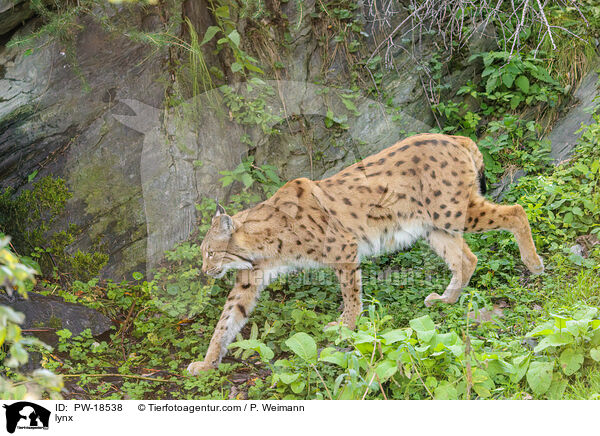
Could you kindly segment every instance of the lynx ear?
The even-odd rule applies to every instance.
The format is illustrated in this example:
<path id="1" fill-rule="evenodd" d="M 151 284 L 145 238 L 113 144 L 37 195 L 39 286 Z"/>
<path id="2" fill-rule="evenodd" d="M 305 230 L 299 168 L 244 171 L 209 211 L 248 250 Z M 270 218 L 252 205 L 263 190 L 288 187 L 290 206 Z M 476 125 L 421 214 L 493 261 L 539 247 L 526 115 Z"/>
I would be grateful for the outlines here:
<path id="1" fill-rule="evenodd" d="M 234 229 L 234 225 L 233 221 L 231 217 L 223 213 L 220 218 L 220 229 L 225 233 L 230 234 L 232 233 Z"/>

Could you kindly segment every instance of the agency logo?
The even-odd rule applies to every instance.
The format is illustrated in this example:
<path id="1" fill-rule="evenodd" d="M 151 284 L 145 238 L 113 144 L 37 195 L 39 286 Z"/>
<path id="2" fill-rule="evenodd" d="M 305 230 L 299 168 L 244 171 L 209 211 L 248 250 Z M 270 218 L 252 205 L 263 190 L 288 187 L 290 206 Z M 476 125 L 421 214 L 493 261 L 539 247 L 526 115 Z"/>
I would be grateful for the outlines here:
<path id="1" fill-rule="evenodd" d="M 33 403 L 24 401 L 20 401 L 9 405 L 4 405 L 6 417 L 6 428 L 9 433 L 14 433 L 16 429 L 48 429 L 50 416 L 51 412 L 43 407 Z"/>

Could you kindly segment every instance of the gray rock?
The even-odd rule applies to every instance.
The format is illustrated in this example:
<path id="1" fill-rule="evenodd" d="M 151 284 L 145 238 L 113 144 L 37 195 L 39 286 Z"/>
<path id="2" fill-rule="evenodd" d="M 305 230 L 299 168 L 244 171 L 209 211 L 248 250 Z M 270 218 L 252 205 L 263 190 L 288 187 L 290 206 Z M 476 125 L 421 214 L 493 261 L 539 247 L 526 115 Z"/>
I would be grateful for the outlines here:
<path id="1" fill-rule="evenodd" d="M 569 250 L 572 253 L 579 256 L 585 257 L 585 252 L 584 247 L 578 244 L 574 244 L 576 245 L 571 246 Z"/>
<path id="2" fill-rule="evenodd" d="M 0 35 L 6 34 L 18 26 L 33 15 L 33 11 L 30 7 L 30 2 L 27 0 L 0 0 Z"/>
<path id="3" fill-rule="evenodd" d="M 576 143 L 580 137 L 582 133 L 576 133 L 580 128 L 582 124 L 589 124 L 592 120 L 592 116 L 590 110 L 594 105 L 593 101 L 599 94 L 598 85 L 598 75 L 596 71 L 597 65 L 594 65 L 589 73 L 585 75 L 574 94 L 577 104 L 572 107 L 564 116 L 555 123 L 548 137 L 552 145 L 551 155 L 555 163 L 560 163 L 569 157 Z"/>
<path id="4" fill-rule="evenodd" d="M 86 329 L 90 329 L 93 336 L 97 336 L 109 331 L 113 323 L 110 319 L 93 309 L 77 304 L 65 302 L 61 297 L 47 296 L 29 292 L 27 300 L 16 294 L 11 297 L 5 294 L 0 294 L 0 304 L 6 305 L 26 316 L 21 328 L 26 329 L 44 328 L 59 329 L 69 329 L 74 335 L 78 335 Z"/>

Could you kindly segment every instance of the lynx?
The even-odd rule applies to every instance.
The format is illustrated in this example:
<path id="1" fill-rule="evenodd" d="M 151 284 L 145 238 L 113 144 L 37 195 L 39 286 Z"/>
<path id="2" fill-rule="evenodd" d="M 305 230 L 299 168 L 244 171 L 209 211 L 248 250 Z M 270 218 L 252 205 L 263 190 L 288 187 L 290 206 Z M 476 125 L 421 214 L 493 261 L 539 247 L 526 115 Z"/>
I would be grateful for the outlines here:
<path id="1" fill-rule="evenodd" d="M 436 254 L 442 257 L 453 275 L 443 295 L 431 293 L 424 300 L 426 307 L 438 302 L 455 303 L 474 272 L 477 260 L 463 239 L 463 233 L 501 229 L 513 232 L 519 247 L 522 261 L 533 274 L 543 273 L 543 263 L 536 251 L 526 213 L 520 205 L 499 205 L 484 199 L 485 181 L 482 155 L 473 141 L 466 137 L 435 134 L 420 134 L 403 140 L 382 151 L 348 167 L 331 177 L 316 182 L 303 177 L 288 182 L 269 199 L 251 208 L 230 216 L 218 205 L 210 228 L 201 245 L 203 260 L 202 271 L 213 277 L 221 277 L 230 269 L 238 269 L 235 285 L 228 297 L 203 361 L 190 363 L 188 370 L 192 375 L 215 368 L 226 353 L 227 347 L 246 322 L 257 301 L 260 291 L 279 274 L 302 268 L 325 267 L 333 268 L 339 281 L 344 305 L 340 321 L 352 330 L 362 310 L 360 261 L 363 257 L 410 247 L 417 239 L 424 238 Z"/>

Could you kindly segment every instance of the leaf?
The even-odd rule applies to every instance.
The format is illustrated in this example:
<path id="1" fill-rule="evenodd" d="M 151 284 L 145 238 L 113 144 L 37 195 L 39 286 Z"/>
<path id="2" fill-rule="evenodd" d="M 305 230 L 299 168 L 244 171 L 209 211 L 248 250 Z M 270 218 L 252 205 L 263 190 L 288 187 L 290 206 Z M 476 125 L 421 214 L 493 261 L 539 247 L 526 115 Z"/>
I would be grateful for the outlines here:
<path id="1" fill-rule="evenodd" d="M 439 400 L 458 400 L 458 393 L 455 387 L 447 381 L 443 381 L 439 386 L 435 388 L 434 393 L 434 399 Z"/>
<path id="2" fill-rule="evenodd" d="M 237 347 L 246 350 L 253 350 L 259 353 L 262 361 L 267 362 L 274 357 L 274 353 L 272 349 L 262 342 L 258 340 L 254 339 L 249 339 L 247 340 L 238 341 L 228 345 L 229 348 L 233 348 Z"/>
<path id="3" fill-rule="evenodd" d="M 497 75 L 493 75 L 487 80 L 486 87 L 486 93 L 490 94 L 497 88 L 499 80 L 499 78 Z"/>
<path id="4" fill-rule="evenodd" d="M 362 330 L 357 332 L 354 341 L 355 344 L 370 343 L 374 342 L 376 340 L 374 336 Z"/>
<path id="5" fill-rule="evenodd" d="M 421 332 L 435 330 L 435 325 L 429 316 L 430 315 L 424 315 L 424 316 L 410 320 L 409 324 L 414 331 Z"/>
<path id="6" fill-rule="evenodd" d="M 591 349 L 590 350 L 590 356 L 594 361 L 599 362 L 600 362 L 600 347 L 596 347 Z"/>
<path id="7" fill-rule="evenodd" d="M 433 322 L 429 316 L 425 314 L 425 316 L 411 320 L 409 323 L 411 327 L 416 331 L 419 338 L 422 342 L 429 342 L 435 335 L 435 326 Z"/>
<path id="8" fill-rule="evenodd" d="M 515 79 L 515 75 L 510 73 L 506 73 L 502 75 L 502 81 L 504 85 L 508 88 L 511 88 L 513 84 Z"/>
<path id="9" fill-rule="evenodd" d="M 552 382 L 553 366 L 553 362 L 541 362 L 535 361 L 531 363 L 527 372 L 527 382 L 535 394 L 540 395 L 544 394 L 549 388 Z"/>
<path id="10" fill-rule="evenodd" d="M 543 338 L 538 345 L 534 348 L 534 352 L 538 353 L 551 346 L 557 347 L 558 346 L 567 345 L 573 342 L 573 337 L 569 332 L 563 331 L 565 332 L 555 333 L 547 336 Z"/>
<path id="11" fill-rule="evenodd" d="M 217 33 L 221 30 L 218 26 L 209 26 L 206 31 L 204 35 L 204 37 L 201 43 L 200 44 L 201 46 L 207 43 L 212 40 Z"/>
<path id="12" fill-rule="evenodd" d="M 337 365 L 343 368 L 347 368 L 347 359 L 345 354 L 331 347 L 329 347 L 322 350 L 319 357 L 319 361 L 329 362 Z"/>
<path id="13" fill-rule="evenodd" d="M 137 272 L 133 272 L 132 275 L 133 279 L 137 281 L 141 280 L 145 277 L 144 276 L 142 273 L 135 271 Z"/>
<path id="14" fill-rule="evenodd" d="M 375 370 L 380 382 L 384 382 L 394 375 L 398 371 L 398 367 L 396 362 L 388 359 L 386 359 L 378 364 Z"/>
<path id="15" fill-rule="evenodd" d="M 334 115 L 331 109 L 328 109 L 326 116 L 324 120 L 324 123 L 327 128 L 331 128 L 332 127 L 334 123 L 333 119 Z"/>
<path id="16" fill-rule="evenodd" d="M 346 108 L 347 109 L 350 111 L 351 111 L 356 114 L 358 114 L 358 111 L 356 106 L 353 101 L 350 100 L 345 98 L 342 98 L 342 102 Z"/>
<path id="17" fill-rule="evenodd" d="M 216 17 L 227 18 L 231 17 L 230 16 L 229 7 L 227 6 L 222 6 L 216 9 L 215 9 L 214 13 Z"/>
<path id="18" fill-rule="evenodd" d="M 237 30 L 233 30 L 228 36 L 229 40 L 230 40 L 234 43 L 236 47 L 239 47 L 240 41 L 240 35 Z"/>
<path id="19" fill-rule="evenodd" d="M 527 77 L 523 75 L 521 75 L 516 78 L 515 83 L 515 84 L 522 92 L 526 94 L 529 93 L 529 81 Z"/>
<path id="20" fill-rule="evenodd" d="M 243 71 L 243 65 L 237 62 L 235 62 L 231 65 L 231 69 L 234 73 L 236 72 Z"/>
<path id="21" fill-rule="evenodd" d="M 283 374 L 278 374 L 278 375 L 280 379 L 283 383 L 288 385 L 292 383 L 298 379 L 300 375 L 300 373 L 290 374 L 292 373 L 281 373 Z"/>
<path id="22" fill-rule="evenodd" d="M 180 286 L 175 283 L 171 283 L 167 285 L 166 289 L 168 294 L 171 295 L 176 295 L 178 294 L 180 289 L 179 287 Z"/>
<path id="23" fill-rule="evenodd" d="M 299 332 L 294 335 L 288 339 L 285 343 L 292 351 L 302 359 L 307 362 L 311 363 L 315 363 L 317 358 L 317 351 L 316 344 L 313 338 L 307 334 L 303 332 Z"/>
<path id="24" fill-rule="evenodd" d="M 407 340 L 411 332 L 404 329 L 397 329 L 380 335 L 387 345 L 389 345 L 399 341 L 403 341 Z"/>
<path id="25" fill-rule="evenodd" d="M 303 381 L 297 381 L 293 383 L 292 382 L 291 387 L 292 391 L 296 394 L 300 394 L 304 389 L 305 385 L 305 382 Z"/>
<path id="26" fill-rule="evenodd" d="M 246 173 L 245 173 L 241 175 L 241 180 L 245 187 L 248 188 L 254 183 L 254 180 L 250 174 Z"/>
<path id="27" fill-rule="evenodd" d="M 520 94 L 516 94 L 511 98 L 510 105 L 511 109 L 516 109 L 523 100 L 523 98 Z"/>
<path id="28" fill-rule="evenodd" d="M 571 375 L 578 371 L 583 363 L 584 357 L 582 353 L 578 352 L 571 348 L 566 348 L 561 354 L 559 360 L 560 365 L 565 375 Z"/>
<path id="29" fill-rule="evenodd" d="M 38 173 L 38 170 L 34 170 L 31 174 L 28 175 L 28 182 L 30 183 L 34 180 Z"/>

